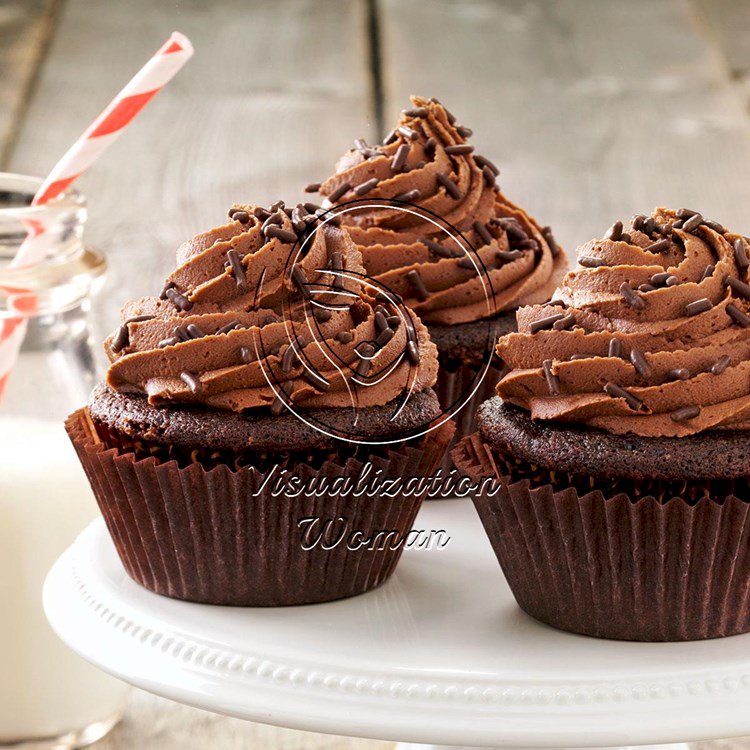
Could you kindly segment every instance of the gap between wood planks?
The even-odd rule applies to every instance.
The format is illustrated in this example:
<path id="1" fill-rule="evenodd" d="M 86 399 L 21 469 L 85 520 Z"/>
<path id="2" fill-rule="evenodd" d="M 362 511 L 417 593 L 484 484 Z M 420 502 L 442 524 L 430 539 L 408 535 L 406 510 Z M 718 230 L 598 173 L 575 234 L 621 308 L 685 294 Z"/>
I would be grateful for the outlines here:
<path id="1" fill-rule="evenodd" d="M 44 0 L 44 6 L 39 18 L 32 24 L 36 27 L 31 30 L 29 44 L 31 48 L 25 70 L 20 72 L 20 83 L 10 107 L 11 112 L 5 133 L 0 132 L 0 170 L 6 170 L 12 154 L 17 143 L 21 127 L 44 61 L 48 52 L 58 16 L 64 0 Z M 13 64 L 12 60 L 6 63 Z"/>

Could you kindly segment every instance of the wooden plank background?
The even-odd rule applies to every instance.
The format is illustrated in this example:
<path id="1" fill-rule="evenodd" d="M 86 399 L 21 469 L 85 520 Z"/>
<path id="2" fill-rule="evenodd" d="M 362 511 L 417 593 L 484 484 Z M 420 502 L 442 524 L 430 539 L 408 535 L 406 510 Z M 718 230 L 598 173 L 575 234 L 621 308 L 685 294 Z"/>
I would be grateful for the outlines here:
<path id="1" fill-rule="evenodd" d="M 87 240 L 107 253 L 111 267 L 107 289 L 96 304 L 96 335 L 100 338 L 114 326 L 119 307 L 126 299 L 156 290 L 172 265 L 174 249 L 191 234 L 220 222 L 232 201 L 297 200 L 304 184 L 328 175 L 336 159 L 355 138 L 382 135 L 413 92 L 438 97 L 475 131 L 474 143 L 502 167 L 501 183 L 509 195 L 551 226 L 569 251 L 622 217 L 662 204 L 692 206 L 740 231 L 750 233 L 750 84 L 750 4 L 744 0 L 632 0 L 620 3 L 591 0 L 352 0 L 235 0 L 105 3 L 94 0 L 0 0 L 0 168 L 42 175 L 174 27 L 189 35 L 196 47 L 195 59 L 144 113 L 128 133 L 79 184 L 91 201 Z M 136 692 L 125 721 L 97 750 L 230 750 L 242 748 L 386 748 L 392 745 L 274 729 L 209 714 Z"/>

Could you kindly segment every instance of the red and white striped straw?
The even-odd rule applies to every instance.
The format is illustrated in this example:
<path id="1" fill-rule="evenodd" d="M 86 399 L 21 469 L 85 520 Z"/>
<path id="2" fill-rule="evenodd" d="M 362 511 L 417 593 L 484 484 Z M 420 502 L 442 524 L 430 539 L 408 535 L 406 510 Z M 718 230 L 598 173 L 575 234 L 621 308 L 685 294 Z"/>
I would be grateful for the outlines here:
<path id="1" fill-rule="evenodd" d="M 54 167 L 35 195 L 32 205 L 43 205 L 58 196 L 89 168 L 114 142 L 145 106 L 176 74 L 193 55 L 192 43 L 182 33 L 174 32 L 166 42 L 120 92 Z M 25 319 L 15 317 L 0 318 L 0 400 L 3 395 L 9 374 L 16 361 L 25 331 Z M 43 226 L 28 226 L 29 235 L 10 264 L 16 267 L 40 262 L 48 250 L 48 243 L 43 240 L 45 231 Z M 20 295 L 28 306 L 30 294 Z"/>

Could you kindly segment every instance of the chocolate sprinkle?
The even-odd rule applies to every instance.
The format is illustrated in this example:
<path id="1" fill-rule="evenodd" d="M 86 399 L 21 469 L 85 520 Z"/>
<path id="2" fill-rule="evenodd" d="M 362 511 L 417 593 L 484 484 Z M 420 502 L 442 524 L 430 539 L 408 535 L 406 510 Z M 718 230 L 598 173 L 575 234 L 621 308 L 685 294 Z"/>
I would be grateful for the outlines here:
<path id="1" fill-rule="evenodd" d="M 437 173 L 437 181 L 445 188 L 447 193 L 454 199 L 457 200 L 461 198 L 461 193 L 457 184 L 448 176 L 442 173 Z"/>
<path id="2" fill-rule="evenodd" d="M 395 196 L 394 195 L 394 200 L 409 202 L 417 200 L 421 195 L 420 191 L 415 188 Z"/>
<path id="3" fill-rule="evenodd" d="M 331 192 L 329 196 L 329 200 L 334 203 L 344 196 L 351 188 L 351 185 L 348 181 L 341 184 Z"/>
<path id="4" fill-rule="evenodd" d="M 636 370 L 644 379 L 648 379 L 652 375 L 652 370 L 645 357 L 639 350 L 632 348 L 630 352 L 630 360 Z"/>
<path id="5" fill-rule="evenodd" d="M 248 288 L 246 273 L 238 254 L 234 249 L 227 251 L 227 257 L 234 273 L 237 290 L 242 293 L 246 292 Z"/>
<path id="6" fill-rule="evenodd" d="M 486 186 L 490 187 L 494 186 L 496 181 L 496 177 L 489 167 L 485 167 L 482 169 L 482 173 Z"/>
<path id="7" fill-rule="evenodd" d="M 400 172 L 405 166 L 411 149 L 411 145 L 407 143 L 402 143 L 398 148 L 391 162 L 391 169 L 395 172 Z"/>
<path id="8" fill-rule="evenodd" d="M 270 407 L 271 414 L 274 416 L 278 416 L 282 413 L 285 406 L 285 402 L 277 395 Z"/>
<path id="9" fill-rule="evenodd" d="M 265 230 L 264 234 L 266 237 L 277 238 L 282 242 L 288 244 L 297 242 L 297 236 L 293 231 L 284 229 L 282 227 L 271 225 Z"/>
<path id="10" fill-rule="evenodd" d="M 321 183 L 310 183 L 304 187 L 304 192 L 309 193 L 318 193 L 321 187 Z"/>
<path id="11" fill-rule="evenodd" d="M 513 261 L 523 257 L 524 253 L 520 250 L 513 250 L 509 251 L 501 250 L 497 252 L 496 256 L 500 261 L 507 262 Z"/>
<path id="12" fill-rule="evenodd" d="M 419 350 L 416 341 L 411 340 L 407 342 L 405 349 L 406 354 L 411 363 L 415 365 L 419 364 L 420 358 Z"/>
<path id="13" fill-rule="evenodd" d="M 643 299 L 637 295 L 627 282 L 623 282 L 619 290 L 625 301 L 630 307 L 636 310 L 643 310 L 645 307 L 645 303 Z"/>
<path id="14" fill-rule="evenodd" d="M 530 333 L 532 334 L 545 329 L 551 329 L 556 322 L 566 317 L 564 313 L 557 313 L 532 322 L 529 327 Z"/>
<path id="15" fill-rule="evenodd" d="M 630 392 L 618 385 L 610 381 L 604 385 L 604 391 L 613 398 L 620 398 L 624 399 L 630 408 L 635 411 L 639 411 L 643 406 L 643 402 Z"/>
<path id="16" fill-rule="evenodd" d="M 413 108 L 400 110 L 402 114 L 408 117 L 413 117 L 422 118 L 426 117 L 428 113 L 426 107 L 417 107 Z"/>
<path id="17" fill-rule="evenodd" d="M 734 305 L 729 303 L 725 308 L 727 313 L 733 320 L 735 322 L 743 328 L 747 328 L 750 327 L 750 317 Z"/>
<path id="18" fill-rule="evenodd" d="M 715 375 L 720 375 L 726 370 L 730 363 L 731 359 L 729 355 L 723 355 L 711 368 L 711 373 Z"/>
<path id="19" fill-rule="evenodd" d="M 653 253 L 658 253 L 669 248 L 671 243 L 668 238 L 664 238 L 648 245 L 643 248 L 643 250 Z"/>
<path id="20" fill-rule="evenodd" d="M 456 126 L 456 130 L 461 137 L 467 138 L 473 136 L 473 130 L 467 126 L 459 125 Z"/>
<path id="21" fill-rule="evenodd" d="M 112 340 L 110 347 L 111 351 L 115 353 L 118 353 L 128 346 L 129 342 L 129 330 L 127 325 L 123 324 L 118 329 Z"/>
<path id="22" fill-rule="evenodd" d="M 576 321 L 574 314 L 567 314 L 562 318 L 555 322 L 552 326 L 553 330 L 564 330 L 568 329 L 574 325 Z"/>
<path id="23" fill-rule="evenodd" d="M 556 396 L 560 395 L 560 383 L 559 379 L 552 371 L 552 367 L 553 361 L 548 359 L 543 362 L 543 369 L 548 388 L 551 395 Z"/>
<path id="24" fill-rule="evenodd" d="M 614 358 L 620 358 L 622 353 L 622 348 L 621 343 L 619 339 L 614 338 L 609 341 L 608 352 L 608 356 Z"/>
<path id="25" fill-rule="evenodd" d="M 418 301 L 424 301 L 428 298 L 429 293 L 420 274 L 417 270 L 413 269 L 407 272 L 405 276 L 415 291 Z"/>
<path id="26" fill-rule="evenodd" d="M 656 286 L 660 286 L 666 283 L 666 282 L 672 275 L 668 272 L 660 272 L 653 275 L 650 279 L 650 283 Z"/>
<path id="27" fill-rule="evenodd" d="M 287 373 L 294 367 L 299 357 L 295 344 L 291 343 L 286 348 L 282 356 L 280 365 L 282 372 Z"/>
<path id="28" fill-rule="evenodd" d="M 379 334 L 375 340 L 375 343 L 380 347 L 384 347 L 395 335 L 395 331 L 390 328 L 386 328 Z"/>
<path id="29" fill-rule="evenodd" d="M 265 234 L 265 232 L 270 226 L 275 225 L 281 225 L 283 221 L 282 215 L 279 213 L 273 212 L 268 215 L 261 227 L 261 231 Z"/>
<path id="30" fill-rule="evenodd" d="M 648 283 L 646 283 L 639 285 L 638 290 L 639 291 L 645 293 L 649 292 L 654 291 L 658 288 Z"/>
<path id="31" fill-rule="evenodd" d="M 188 311 L 193 307 L 193 303 L 188 300 L 189 299 L 174 288 L 170 287 L 165 292 L 167 298 L 179 311 Z"/>
<path id="32" fill-rule="evenodd" d="M 700 282 L 712 276 L 715 270 L 715 266 L 710 264 L 706 266 L 700 280 Z"/>
<path id="33" fill-rule="evenodd" d="M 469 144 L 455 144 L 444 147 L 445 152 L 450 155 L 463 155 L 472 153 L 474 150 L 474 146 Z"/>
<path id="34" fill-rule="evenodd" d="M 623 225 L 621 221 L 617 221 L 611 226 L 609 230 L 605 236 L 605 239 L 616 241 L 620 240 L 622 235 Z"/>
<path id="35" fill-rule="evenodd" d="M 364 195 L 374 189 L 379 183 L 379 179 L 374 177 L 359 185 L 354 188 L 354 193 L 357 195 Z"/>
<path id="36" fill-rule="evenodd" d="M 674 411 L 669 415 L 674 422 L 683 422 L 695 418 L 700 414 L 701 410 L 699 406 L 687 406 Z"/>
<path id="37" fill-rule="evenodd" d="M 666 286 L 671 287 L 672 287 L 676 286 L 680 284 L 680 281 L 678 277 L 674 275 L 670 275 L 666 280 Z"/>
<path id="38" fill-rule="evenodd" d="M 315 371 L 305 369 L 303 373 L 303 378 L 317 389 L 326 393 L 330 388 L 330 383 L 323 377 Z"/>
<path id="39" fill-rule="evenodd" d="M 192 323 L 187 325 L 185 329 L 190 339 L 198 339 L 203 337 L 206 335 L 198 325 Z"/>
<path id="40" fill-rule="evenodd" d="M 688 380 L 690 377 L 690 372 L 685 368 L 676 368 L 668 371 L 666 375 L 669 380 Z"/>
<path id="41" fill-rule="evenodd" d="M 685 314 L 688 316 L 694 316 L 707 311 L 713 308 L 713 304 L 708 298 L 702 298 L 686 305 L 685 310 Z"/>
<path id="42" fill-rule="evenodd" d="M 585 268 L 596 268 L 606 266 L 608 265 L 607 261 L 603 259 L 590 256 L 580 256 L 578 259 L 578 264 Z"/>
<path id="43" fill-rule="evenodd" d="M 445 247 L 439 243 L 426 238 L 420 241 L 431 251 L 440 257 L 445 258 L 452 258 L 459 257 L 460 253 Z"/>
<path id="44" fill-rule="evenodd" d="M 308 281 L 305 273 L 301 266 L 295 264 L 291 270 L 291 277 L 293 281 L 304 295 L 308 296 L 308 291 L 307 287 Z"/>
<path id="45" fill-rule="evenodd" d="M 384 329 L 389 329 L 389 325 L 383 312 L 377 311 L 374 317 L 374 323 L 377 334 L 381 333 Z"/>
<path id="46" fill-rule="evenodd" d="M 222 334 L 227 333 L 234 330 L 239 324 L 235 319 L 230 323 L 228 323 L 215 331 L 214 332 L 214 336 L 218 336 Z"/>
<path id="47" fill-rule="evenodd" d="M 485 168 L 489 168 L 493 173 L 497 177 L 500 173 L 500 171 L 495 164 L 485 157 L 480 155 L 475 155 L 474 160 L 478 166 Z"/>
<path id="48" fill-rule="evenodd" d="M 701 214 L 696 213 L 686 220 L 682 226 L 682 230 L 688 233 L 692 232 L 700 226 L 703 222 L 703 218 Z"/>
<path id="49" fill-rule="evenodd" d="M 687 208 L 679 208 L 675 213 L 678 218 L 683 219 L 688 219 L 698 214 L 698 212 Z"/>
<path id="50" fill-rule="evenodd" d="M 742 271 L 750 267 L 750 260 L 748 257 L 745 244 L 743 238 L 737 238 L 733 244 L 735 259 L 737 265 Z"/>
<path id="51" fill-rule="evenodd" d="M 492 243 L 494 238 L 493 237 L 485 225 L 481 222 L 477 220 L 473 222 L 473 228 L 475 232 L 480 238 L 483 242 L 484 245 L 488 245 Z"/>
<path id="52" fill-rule="evenodd" d="M 318 323 L 323 323 L 327 322 L 331 319 L 333 314 L 332 311 L 326 308 L 316 307 L 313 312 L 314 317 Z"/>
<path id="53" fill-rule="evenodd" d="M 253 359 L 252 351 L 247 347 L 240 347 L 239 351 L 240 355 L 240 358 L 243 363 L 252 363 Z"/>
<path id="54" fill-rule="evenodd" d="M 414 130 L 406 126 L 400 126 L 397 128 L 397 132 L 406 138 L 412 140 L 418 140 L 418 133 Z"/>
<path id="55" fill-rule="evenodd" d="M 353 340 L 353 336 L 351 332 L 347 331 L 341 331 L 336 334 L 335 338 L 339 343 L 344 344 L 348 344 Z"/>
<path id="56" fill-rule="evenodd" d="M 188 387 L 193 394 L 198 395 L 204 390 L 200 379 L 193 374 L 187 371 L 180 372 L 180 378 Z"/>
<path id="57" fill-rule="evenodd" d="M 747 284 L 734 277 L 729 276 L 725 281 L 735 295 L 744 299 L 750 300 L 750 285 Z"/>
<path id="58" fill-rule="evenodd" d="M 550 226 L 544 226 L 541 231 L 542 235 L 550 248 L 551 253 L 553 258 L 559 257 L 560 252 L 560 248 L 557 243 L 554 237 Z"/>

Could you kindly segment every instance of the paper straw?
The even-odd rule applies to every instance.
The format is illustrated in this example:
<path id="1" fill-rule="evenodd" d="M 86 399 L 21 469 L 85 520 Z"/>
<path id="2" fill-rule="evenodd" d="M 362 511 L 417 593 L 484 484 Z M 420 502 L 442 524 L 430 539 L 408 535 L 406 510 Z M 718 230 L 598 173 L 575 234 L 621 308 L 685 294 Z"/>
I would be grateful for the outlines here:
<path id="1" fill-rule="evenodd" d="M 192 44 L 182 33 L 175 32 L 111 102 L 54 167 L 35 195 L 32 205 L 43 205 L 58 196 L 86 171 L 108 149 L 152 98 L 176 75 L 193 54 Z M 25 319 L 20 316 L 0 319 L 0 400 L 3 395 L 9 374 L 17 358 L 25 331 Z M 49 237 L 43 226 L 29 225 L 27 238 L 10 264 L 13 268 L 41 262 L 49 249 Z M 29 293 L 20 295 L 28 305 Z"/>

